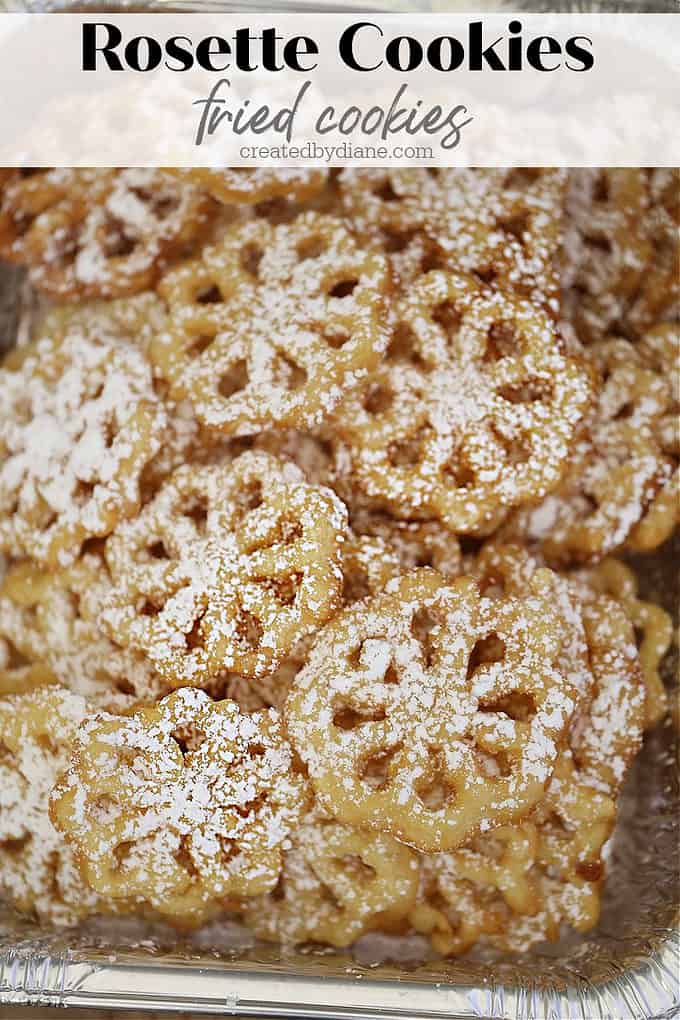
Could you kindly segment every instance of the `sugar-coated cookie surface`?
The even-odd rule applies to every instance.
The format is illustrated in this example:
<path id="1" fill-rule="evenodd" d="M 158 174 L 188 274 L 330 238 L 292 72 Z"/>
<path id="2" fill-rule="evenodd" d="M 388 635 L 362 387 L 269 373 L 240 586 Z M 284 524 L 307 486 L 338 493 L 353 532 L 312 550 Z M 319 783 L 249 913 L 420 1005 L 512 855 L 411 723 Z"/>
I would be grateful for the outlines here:
<path id="1" fill-rule="evenodd" d="M 673 621 L 641 581 L 648 556 L 665 557 L 680 518 L 678 172 L 671 168 L 148 168 L 0 170 L 0 259 L 25 267 L 28 282 L 17 344 L 0 361 L 0 899 L 49 930 L 97 916 L 124 916 L 190 931 L 228 917 L 264 943 L 347 950 L 377 933 L 424 946 L 437 957 L 456 957 L 477 948 L 503 955 L 590 931 L 598 922 L 622 791 L 646 732 L 664 721 L 671 699 L 664 685 Z"/>

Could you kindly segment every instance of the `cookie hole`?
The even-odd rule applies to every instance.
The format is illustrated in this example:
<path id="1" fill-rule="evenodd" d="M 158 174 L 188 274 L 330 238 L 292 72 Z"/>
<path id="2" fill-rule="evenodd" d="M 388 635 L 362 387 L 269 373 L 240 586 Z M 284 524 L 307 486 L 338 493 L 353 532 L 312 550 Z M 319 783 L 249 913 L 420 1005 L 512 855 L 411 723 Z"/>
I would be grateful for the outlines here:
<path id="1" fill-rule="evenodd" d="M 24 667 L 30 665 L 30 661 L 24 656 L 8 638 L 2 637 L 0 640 L 0 668 L 11 670 L 19 669 Z M 4 752 L 9 753 L 4 745 L 0 742 L 0 760 Z"/>
<path id="2" fill-rule="evenodd" d="M 625 420 L 631 418 L 635 410 L 635 405 L 630 401 L 623 404 L 614 415 L 612 420 L 617 421 Z"/>
<path id="3" fill-rule="evenodd" d="M 372 712 L 360 712 L 347 705 L 341 705 L 336 708 L 333 717 L 333 722 L 334 726 L 345 731 L 351 731 L 366 723 L 383 721 L 386 717 L 384 709 L 377 709 Z"/>
<path id="4" fill-rule="evenodd" d="M 295 205 L 282 196 L 278 196 L 266 199 L 253 205 L 253 210 L 257 219 L 263 219 L 274 225 L 278 225 L 291 222 L 295 219 L 296 213 Z"/>
<path id="5" fill-rule="evenodd" d="M 429 249 L 423 256 L 420 261 L 420 268 L 422 273 L 426 274 L 433 271 L 437 271 L 446 270 L 447 266 L 446 260 L 436 249 Z"/>
<path id="6" fill-rule="evenodd" d="M 425 897 L 427 904 L 442 915 L 446 919 L 447 927 L 449 923 L 455 928 L 459 923 L 459 916 L 453 909 L 448 901 L 443 895 L 434 881 L 427 884 Z"/>
<path id="7" fill-rule="evenodd" d="M 143 602 L 140 611 L 141 615 L 149 617 L 155 617 L 161 612 L 161 608 L 148 599 Z"/>
<path id="8" fill-rule="evenodd" d="M 306 384 L 308 378 L 307 371 L 285 354 L 280 354 L 279 359 L 280 374 L 283 384 L 289 391 L 293 392 L 300 389 Z"/>
<path id="9" fill-rule="evenodd" d="M 395 190 L 390 179 L 388 178 L 377 187 L 373 192 L 377 198 L 386 203 L 392 203 L 401 201 L 400 197 Z"/>
<path id="10" fill-rule="evenodd" d="M 246 610 L 241 610 L 237 620 L 236 628 L 241 644 L 248 648 L 255 650 L 259 648 L 264 634 L 264 629 L 258 618 Z"/>
<path id="11" fill-rule="evenodd" d="M 235 805 L 236 812 L 243 818 L 247 818 L 251 815 L 260 812 L 267 802 L 268 798 L 268 792 L 264 791 L 242 804 Z"/>
<path id="12" fill-rule="evenodd" d="M 79 480 L 76 484 L 73 494 L 74 497 L 77 502 L 82 503 L 91 500 L 95 490 L 95 483 Z"/>
<path id="13" fill-rule="evenodd" d="M 455 459 L 446 463 L 443 469 L 443 474 L 456 488 L 463 489 L 469 488 L 473 486 L 475 482 L 475 477 L 474 473 L 468 464 L 464 460 Z"/>
<path id="14" fill-rule="evenodd" d="M 349 331 L 339 330 L 324 332 L 323 339 L 327 346 L 333 349 L 337 350 L 341 349 L 351 338 Z"/>
<path id="15" fill-rule="evenodd" d="M 579 877 L 588 882 L 593 883 L 599 882 L 602 878 L 604 873 L 603 866 L 601 861 L 580 861 L 576 863 L 575 870 Z"/>
<path id="16" fill-rule="evenodd" d="M 432 312 L 432 319 L 441 327 L 448 338 L 452 337 L 458 332 L 463 318 L 461 313 L 451 301 L 444 301 L 437 305 Z"/>
<path id="17" fill-rule="evenodd" d="M 101 241 L 102 251 L 106 258 L 123 258 L 128 257 L 134 252 L 137 245 L 137 240 L 129 236 L 126 232 L 125 225 L 119 221 L 111 219 Z"/>
<path id="18" fill-rule="evenodd" d="M 547 831 L 552 839 L 561 841 L 573 839 L 573 833 L 567 826 L 563 818 L 553 810 L 545 820 L 544 824 Z"/>
<path id="19" fill-rule="evenodd" d="M 272 901 L 280 903 L 286 900 L 286 888 L 285 881 L 282 874 L 281 874 L 273 890 L 269 894 Z"/>
<path id="20" fill-rule="evenodd" d="M 113 680 L 113 685 L 118 694 L 128 697 L 134 697 L 138 694 L 134 686 L 126 678 L 118 677 Z M 101 677 L 102 682 L 104 681 L 105 677 Z"/>
<path id="21" fill-rule="evenodd" d="M 368 572 L 363 569 L 354 567 L 344 573 L 342 598 L 344 604 L 349 605 L 368 597 L 371 593 Z"/>
<path id="22" fill-rule="evenodd" d="M 203 646 L 202 622 L 205 614 L 201 614 L 195 621 L 190 631 L 184 635 L 185 639 L 185 649 L 187 655 Z"/>
<path id="23" fill-rule="evenodd" d="M 466 678 L 470 680 L 481 667 L 492 663 L 502 661 L 505 655 L 505 644 L 501 638 L 495 633 L 491 633 L 485 637 L 477 640 L 469 656 Z"/>
<path id="24" fill-rule="evenodd" d="M 353 295 L 359 283 L 358 279 L 354 278 L 353 279 L 343 280 L 334 285 L 329 292 L 329 297 L 333 298 L 342 299 L 349 297 Z"/>
<path id="25" fill-rule="evenodd" d="M 382 683 L 386 685 L 398 685 L 401 679 L 393 663 L 391 661 L 382 679 Z"/>
<path id="26" fill-rule="evenodd" d="M 437 626 L 437 622 L 433 615 L 427 608 L 423 607 L 416 611 L 413 615 L 411 622 L 411 631 L 414 637 L 421 645 L 423 652 L 426 666 L 430 667 L 433 663 L 436 652 L 433 642 L 433 632 Z"/>
<path id="27" fill-rule="evenodd" d="M 391 778 L 391 764 L 401 748 L 400 743 L 390 748 L 366 756 L 360 766 L 359 771 L 359 778 L 371 788 L 375 790 L 380 790 L 386 788 Z"/>
<path id="28" fill-rule="evenodd" d="M 177 196 L 165 195 L 150 196 L 152 208 L 158 220 L 166 220 L 179 209 L 180 203 Z"/>
<path id="29" fill-rule="evenodd" d="M 524 191 L 531 187 L 540 177 L 541 173 L 540 169 L 534 168 L 525 168 L 521 167 L 511 169 L 506 175 L 503 184 L 504 190 L 520 191 Z"/>
<path id="30" fill-rule="evenodd" d="M 496 572 L 491 568 L 487 568 L 483 575 L 478 580 L 478 586 L 481 594 L 489 598 L 500 598 L 505 594 L 507 585 L 506 578 L 500 570 Z"/>
<path id="31" fill-rule="evenodd" d="M 208 507 L 203 501 L 196 501 L 191 507 L 184 511 L 184 516 L 190 518 L 194 523 L 199 533 L 205 533 L 207 527 L 208 515 Z"/>
<path id="32" fill-rule="evenodd" d="M 113 848 L 113 859 L 116 864 L 116 869 L 123 871 L 135 853 L 135 845 L 132 840 L 127 840 Z"/>
<path id="33" fill-rule="evenodd" d="M 148 554 L 152 559 L 161 560 L 168 560 L 170 557 L 163 541 L 159 540 L 149 545 L 147 549 Z"/>
<path id="34" fill-rule="evenodd" d="M 183 756 L 187 754 L 198 750 L 205 741 L 205 733 L 194 724 L 187 723 L 179 726 L 171 733 L 171 737 L 175 740 L 181 751 Z"/>
<path id="35" fill-rule="evenodd" d="M 41 514 L 37 525 L 42 531 L 47 531 L 56 524 L 58 517 L 58 513 L 45 503 L 41 508 Z M 18 503 L 15 508 L 18 510 Z"/>
<path id="36" fill-rule="evenodd" d="M 610 202 L 610 185 L 609 176 L 604 173 L 600 173 L 597 178 L 593 192 L 593 197 L 594 201 L 601 204 Z"/>
<path id="37" fill-rule="evenodd" d="M 84 541 L 81 546 L 81 557 L 95 556 L 99 559 L 103 558 L 106 546 L 106 540 L 100 537 L 92 537 Z"/>
<path id="38" fill-rule="evenodd" d="M 108 420 L 103 425 L 103 435 L 105 448 L 110 450 L 113 447 L 115 439 L 117 435 L 117 428 L 115 422 Z"/>
<path id="39" fill-rule="evenodd" d="M 44 751 L 51 755 L 55 755 L 59 753 L 59 747 L 54 738 L 49 733 L 41 733 L 36 736 L 35 741 L 36 745 Z"/>
<path id="40" fill-rule="evenodd" d="M 504 451 L 506 461 L 510 464 L 515 465 L 519 465 L 527 463 L 531 455 L 531 450 L 527 442 L 522 438 L 514 436 L 510 437 L 505 435 L 498 429 L 492 427 L 492 432 L 497 441 Z"/>
<path id="41" fill-rule="evenodd" d="M 272 579 L 268 586 L 275 595 L 279 603 L 283 606 L 289 607 L 294 605 L 304 576 L 300 573 L 296 573 L 284 578 Z"/>
<path id="42" fill-rule="evenodd" d="M 605 256 L 610 256 L 613 251 L 613 243 L 606 235 L 590 233 L 592 234 L 586 234 L 586 240 L 589 247 Z"/>
<path id="43" fill-rule="evenodd" d="M 379 415 L 384 414 L 391 408 L 394 399 L 394 395 L 390 387 L 379 383 L 369 385 L 361 403 L 368 414 Z"/>
<path id="44" fill-rule="evenodd" d="M 475 270 L 475 274 L 481 282 L 488 286 L 492 286 L 498 277 L 498 270 L 493 266 L 490 265 L 486 267 L 480 267 Z"/>
<path id="45" fill-rule="evenodd" d="M 71 226 L 66 226 L 58 232 L 58 237 L 54 233 L 52 238 L 55 243 L 54 265 L 61 267 L 66 267 L 78 251 L 82 240 L 81 224 L 74 222 Z M 125 248 L 129 242 L 124 239 L 119 244 L 121 254 L 126 255 Z M 107 254 L 103 242 L 102 251 Z"/>
<path id="46" fill-rule="evenodd" d="M 527 212 L 499 221 L 498 228 L 515 239 L 521 244 L 523 244 L 529 225 L 529 213 Z"/>
<path id="47" fill-rule="evenodd" d="M 417 336 L 409 325 L 405 323 L 399 323 L 394 331 L 387 350 L 386 356 L 388 360 L 406 362 L 422 368 L 426 364 L 420 352 Z"/>
<path id="48" fill-rule="evenodd" d="M 338 912 L 342 913 L 345 908 L 329 885 L 321 880 L 317 892 L 320 902 L 328 907 L 334 912 Z"/>
<path id="49" fill-rule="evenodd" d="M 415 566 L 420 568 L 425 567 L 434 567 L 434 550 L 424 550 L 417 555 L 415 559 Z"/>
<path id="50" fill-rule="evenodd" d="M 421 461 L 423 454 L 424 436 L 420 433 L 391 443 L 388 447 L 388 458 L 393 467 L 411 467 L 416 465 Z"/>
<path id="51" fill-rule="evenodd" d="M 438 762 L 432 773 L 428 776 L 416 782 L 415 791 L 420 802 L 426 810 L 434 812 L 440 811 L 453 801 L 455 797 L 455 789 Z"/>
<path id="52" fill-rule="evenodd" d="M 302 524 L 296 517 L 282 516 L 277 527 L 279 541 L 285 544 L 290 544 L 301 539 L 303 534 Z"/>
<path id="53" fill-rule="evenodd" d="M 180 868 L 194 880 L 197 880 L 201 877 L 199 871 L 195 864 L 184 838 L 182 839 L 179 846 L 173 855 L 174 859 Z"/>
<path id="54" fill-rule="evenodd" d="M 15 859 L 21 857 L 30 845 L 33 838 L 31 834 L 27 833 L 19 837 L 0 840 L 0 849 L 3 854 Z"/>
<path id="55" fill-rule="evenodd" d="M 363 641 L 347 653 L 346 656 L 347 663 L 350 668 L 354 670 L 359 669 L 361 665 L 361 655 L 363 648 Z"/>
<path id="56" fill-rule="evenodd" d="M 294 751 L 293 753 L 293 758 L 291 766 L 291 770 L 293 774 L 302 777 L 308 784 L 309 780 L 309 773 L 307 765 L 302 760 Z M 286 675 L 291 682 L 301 668 L 301 664 L 299 664 L 293 668 L 292 673 Z M 272 705 L 272 707 L 276 707 L 276 705 Z M 283 671 L 285 674 L 285 667 Z"/>
<path id="57" fill-rule="evenodd" d="M 634 625 L 633 628 L 634 637 L 637 649 L 640 649 L 642 644 L 646 637 L 645 629 L 638 625 Z"/>
<path id="58" fill-rule="evenodd" d="M 382 231 L 383 237 L 383 247 L 386 253 L 391 254 L 398 254 L 407 250 L 410 244 L 414 241 L 416 234 L 414 230 L 408 231 L 386 228 Z"/>
<path id="59" fill-rule="evenodd" d="M 517 691 L 497 701 L 498 709 L 503 712 L 515 721 L 530 723 L 536 715 L 537 709 L 536 701 L 532 695 Z"/>
<path id="60" fill-rule="evenodd" d="M 580 515 L 587 518 L 599 512 L 600 505 L 593 493 L 583 490 L 579 495 L 578 502 Z"/>
<path id="61" fill-rule="evenodd" d="M 243 271 L 254 278 L 258 278 L 260 266 L 264 253 L 262 248 L 252 242 L 243 246 L 240 253 L 240 264 Z"/>
<path id="62" fill-rule="evenodd" d="M 484 360 L 488 362 L 497 361 L 515 354 L 518 348 L 516 331 L 513 325 L 509 323 L 497 322 L 492 325 L 488 333 Z"/>
<path id="63" fill-rule="evenodd" d="M 520 404 L 534 403 L 546 399 L 549 394 L 545 385 L 536 380 L 532 380 L 520 385 L 506 385 L 498 388 L 497 393 L 503 399 L 515 405 Z"/>
<path id="64" fill-rule="evenodd" d="M 245 359 L 240 359 L 230 367 L 229 371 L 220 378 L 218 385 L 218 392 L 223 398 L 228 399 L 246 388 L 249 381 L 248 366 Z"/>
<path id="65" fill-rule="evenodd" d="M 296 249 L 300 261 L 304 261 L 318 258 L 326 251 L 327 245 L 326 241 L 320 236 L 316 235 L 312 235 L 311 237 L 305 238 L 298 243 Z"/>
<path id="66" fill-rule="evenodd" d="M 95 824 L 102 825 L 106 825 L 117 820 L 119 816 L 119 806 L 109 795 L 99 795 L 92 802 L 89 812 L 91 819 Z"/>
<path id="67" fill-rule="evenodd" d="M 203 334 L 193 337 L 187 351 L 188 355 L 191 357 L 198 357 L 204 353 L 211 345 L 215 339 L 214 335 L 208 335 Z"/>
<path id="68" fill-rule="evenodd" d="M 222 867 L 234 867 L 234 863 L 241 855 L 241 849 L 238 843 L 222 834 L 217 834 L 217 840 L 219 847 L 219 860 Z M 244 814 L 245 807 L 235 807 L 235 809 L 241 817 L 247 817 L 247 812 Z"/>
<path id="69" fill-rule="evenodd" d="M 479 763 L 481 770 L 490 779 L 508 778 L 513 774 L 514 768 L 514 762 L 510 755 L 503 751 L 494 749 L 493 751 L 485 751 L 479 753 Z"/>
<path id="70" fill-rule="evenodd" d="M 203 305 L 216 304 L 222 302 L 222 296 L 217 284 L 213 284 L 206 289 L 200 291 L 196 296 L 196 303 Z"/>
<path id="71" fill-rule="evenodd" d="M 260 481 L 254 481 L 249 483 L 241 490 L 236 494 L 235 501 L 238 520 L 242 518 L 248 513 L 256 509 L 262 505 L 263 501 L 263 488 Z"/>

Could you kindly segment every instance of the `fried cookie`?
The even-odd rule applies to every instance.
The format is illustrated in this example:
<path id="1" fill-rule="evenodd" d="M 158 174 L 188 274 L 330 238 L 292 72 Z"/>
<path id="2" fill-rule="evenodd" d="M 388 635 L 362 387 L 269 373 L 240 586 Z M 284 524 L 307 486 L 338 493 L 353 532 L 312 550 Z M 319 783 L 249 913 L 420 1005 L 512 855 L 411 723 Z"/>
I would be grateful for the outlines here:
<path id="1" fill-rule="evenodd" d="M 246 901 L 243 906 L 243 917 L 258 937 L 288 945 L 316 942 L 338 947 L 348 946 L 370 930 L 387 930 L 405 926 L 406 918 L 414 904 L 418 885 L 418 860 L 413 852 L 386 834 L 360 831 L 319 816 L 318 812 L 308 816 L 293 837 L 291 848 L 285 852 L 282 872 L 276 888 L 266 896 Z"/>
<path id="2" fill-rule="evenodd" d="M 0 256 L 28 267 L 33 285 L 54 299 L 73 300 L 120 297 L 138 293 L 153 286 L 164 266 L 183 253 L 207 228 L 212 199 L 198 189 L 171 179 L 157 171 L 141 169 L 64 169 L 39 170 L 6 183 L 0 199 Z"/>
<path id="3" fill-rule="evenodd" d="M 644 720 L 646 728 L 651 728 L 665 715 L 668 708 L 668 699 L 660 673 L 661 664 L 670 646 L 672 638 L 672 620 L 663 608 L 639 597 L 637 580 L 631 568 L 622 562 L 610 557 L 596 566 L 580 573 L 579 580 L 604 597 L 600 602 L 615 600 L 619 608 L 625 614 L 626 624 L 614 621 L 612 626 L 617 627 L 620 635 L 627 634 L 627 664 L 612 662 L 612 684 L 615 688 L 621 683 L 616 678 L 617 670 L 620 677 L 631 676 L 632 646 L 637 648 L 634 669 L 641 673 L 644 684 Z M 607 628 L 606 615 L 602 621 L 594 620 L 593 627 Z M 599 640 L 605 647 L 608 643 L 614 655 L 616 646 L 604 635 L 605 641 Z M 636 742 L 629 742 L 635 750 Z"/>
<path id="4" fill-rule="evenodd" d="M 86 540 L 108 534 L 119 521 L 137 511 L 140 501 L 139 483 L 143 471 L 160 447 L 166 415 L 154 392 L 150 367 L 136 345 L 97 332 L 96 336 L 74 327 L 37 340 L 16 367 L 0 367 L 0 387 L 3 397 L 0 413 L 0 548 L 13 555 L 24 553 L 51 567 L 63 566 L 74 560 Z"/>
<path id="5" fill-rule="evenodd" d="M 220 244 L 203 250 L 201 256 L 164 277 L 159 288 L 169 307 L 169 325 L 153 346 L 154 361 L 176 399 L 190 399 L 199 420 L 208 427 L 228 434 L 248 435 L 272 427 L 306 428 L 320 423 L 338 403 L 344 393 L 375 368 L 390 339 L 385 316 L 390 277 L 384 258 L 364 252 L 338 218 L 305 212 L 290 223 L 274 226 L 262 219 L 250 221 L 228 233 Z"/>
<path id="6" fill-rule="evenodd" d="M 542 571 L 532 580 L 533 590 L 529 599 L 484 599 L 471 577 L 448 581 L 434 571 L 423 569 L 389 583 L 384 593 L 344 610 L 317 638 L 304 669 L 297 675 L 284 709 L 289 734 L 308 771 L 321 805 L 344 823 L 385 831 L 428 853 L 452 849 L 474 834 L 525 816 L 542 796 L 576 703 L 576 693 L 558 667 L 559 636 L 550 621 L 548 576 Z M 531 708 L 526 712 L 513 712 L 512 697 Z"/>
<path id="7" fill-rule="evenodd" d="M 433 949 L 444 955 L 462 955 L 470 949 L 484 936 L 502 932 L 511 912 L 521 915 L 534 915 L 538 909 L 539 895 L 534 875 L 538 844 L 536 825 L 531 821 L 515 826 L 501 826 L 491 834 L 477 838 L 455 852 L 420 857 L 421 877 L 418 900 L 408 919 L 415 930 L 429 936 Z"/>
<path id="8" fill-rule="evenodd" d="M 668 321 L 648 331 L 636 345 L 636 350 L 646 365 L 667 380 L 671 393 L 670 399 L 663 414 L 656 419 L 653 427 L 658 444 L 673 466 L 673 472 L 656 495 L 639 522 L 635 524 L 627 539 L 627 547 L 636 551 L 648 551 L 656 548 L 669 538 L 680 520 L 680 329 L 677 322 Z"/>
<path id="9" fill-rule="evenodd" d="M 35 688 L 24 693 L 0 698 L 0 888 L 19 911 L 36 916 L 45 925 L 68 926 L 93 913 L 110 909 L 110 904 L 83 883 L 73 852 L 50 822 L 48 811 L 49 792 L 59 773 L 65 767 L 75 731 L 87 712 L 86 702 L 79 696 L 55 686 Z"/>
<path id="10" fill-rule="evenodd" d="M 87 603 L 98 584 L 103 565 L 97 556 L 87 555 L 69 568 L 51 573 L 27 560 L 11 565 L 0 584 L 0 638 L 32 668 L 14 676 L 15 691 L 31 686 L 37 678 L 44 682 L 57 682 L 86 698 L 89 705 L 119 711 L 137 701 L 157 698 L 167 690 L 144 657 L 115 644 L 103 633 L 87 610 Z M 13 680 L 6 675 L 4 684 L 9 692 Z"/>
<path id="11" fill-rule="evenodd" d="M 339 603 L 342 584 L 341 554 L 346 528 L 345 508 L 330 490 L 308 484 L 295 465 L 282 463 L 264 453 L 252 451 L 227 464 L 179 468 L 137 518 L 118 528 L 107 544 L 106 557 L 112 580 L 100 603 L 100 621 L 113 639 L 146 655 L 156 671 L 172 686 L 203 685 L 223 671 L 257 678 L 276 668 L 302 636 L 324 624 Z"/>
<path id="12" fill-rule="evenodd" d="M 397 324 L 385 361 L 364 387 L 354 392 L 337 412 L 337 428 L 348 447 L 356 484 L 370 497 L 387 505 L 398 516 L 436 517 L 454 532 L 484 531 L 499 514 L 525 502 L 533 503 L 557 485 L 566 469 L 573 441 L 590 403 L 592 383 L 586 367 L 563 352 L 549 317 L 524 301 L 482 288 L 468 276 L 434 271 L 418 280 L 397 310 Z"/>
<path id="13" fill-rule="evenodd" d="M 408 287 L 420 273 L 435 267 L 468 273 L 500 290 L 526 298 L 555 312 L 560 301 L 556 258 L 561 238 L 562 198 L 566 180 L 565 172 L 553 169 L 383 168 L 379 169 L 344 169 L 339 178 L 339 189 L 348 218 L 363 241 L 391 254 L 402 282 Z"/>
<path id="14" fill-rule="evenodd" d="M 175 925 L 193 927 L 218 911 L 228 897 L 261 894 L 275 887 L 281 870 L 283 849 L 306 804 L 306 783 L 294 767 L 292 753 L 273 710 L 243 716 L 233 701 L 214 702 L 203 692 L 185 688 L 126 717 L 99 714 L 87 721 L 77 734 L 69 768 L 54 789 L 51 800 L 51 818 L 74 849 L 89 884 L 106 897 L 147 905 Z"/>
<path id="15" fill-rule="evenodd" d="M 577 707 L 569 729 L 568 742 L 584 782 L 615 797 L 641 742 L 645 699 L 643 673 L 630 614 L 614 589 L 624 586 L 606 582 L 600 567 L 565 575 L 549 572 L 550 599 L 561 643 L 560 665 L 578 696 Z M 490 598 L 510 594 L 523 597 L 530 592 L 533 579 L 542 568 L 541 560 L 524 547 L 490 539 L 467 567 L 478 577 L 481 590 Z"/>
<path id="16" fill-rule="evenodd" d="M 632 344 L 621 338 L 611 338 L 590 348 L 602 377 L 602 385 L 592 412 L 574 447 L 571 467 L 562 484 L 536 507 L 520 511 L 504 529 L 506 534 L 519 536 L 538 545 L 551 563 L 567 563 L 597 560 L 622 545 L 671 481 L 673 462 L 660 445 L 658 434 L 671 403 L 669 380 L 646 363 Z"/>
<path id="17" fill-rule="evenodd" d="M 601 341 L 613 331 L 634 340 L 652 326 L 677 312 L 679 290 L 678 253 L 678 170 L 634 168 L 599 168 L 572 172 L 566 208 L 566 222 L 572 225 L 565 249 L 563 278 L 565 295 L 564 304 L 568 318 L 573 322 L 581 340 L 586 343 Z"/>
<path id="18" fill-rule="evenodd" d="M 312 197 L 324 187 L 327 177 L 326 171 L 320 169 L 292 168 L 288 169 L 260 167 L 233 167 L 220 169 L 204 168 L 168 168 L 167 172 L 188 183 L 204 190 L 220 202 L 252 205 L 278 198 L 286 198 L 295 202 L 301 202 Z"/>

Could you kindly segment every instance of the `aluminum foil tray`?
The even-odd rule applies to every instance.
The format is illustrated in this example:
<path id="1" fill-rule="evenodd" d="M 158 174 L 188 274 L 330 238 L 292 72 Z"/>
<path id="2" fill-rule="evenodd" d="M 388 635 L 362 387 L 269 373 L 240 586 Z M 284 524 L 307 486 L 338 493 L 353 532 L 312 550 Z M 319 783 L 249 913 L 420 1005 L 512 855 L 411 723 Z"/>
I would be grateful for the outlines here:
<path id="1" fill-rule="evenodd" d="M 648 737 L 624 790 L 619 821 L 611 845 L 607 885 L 601 921 L 596 930 L 513 958 L 472 955 L 461 960 L 423 960 L 423 942 L 374 936 L 359 943 L 352 955 L 329 952 L 284 954 L 271 946 L 255 945 L 231 924 L 213 925 L 187 941 L 168 929 L 140 927 L 139 922 L 101 920 L 58 934 L 48 933 L 0 908 L 0 1005 L 23 1003 L 111 1009 L 136 1009 L 304 1020 L 468 1020 L 650 1020 L 680 1016 L 680 935 L 676 927 L 680 911 L 680 801 L 678 734 L 670 717 Z M 661 603 L 677 617 L 680 534 L 653 556 L 634 559 L 643 595 Z M 20 273 L 6 268 L 0 271 L 0 349 L 13 345 L 25 326 L 27 292 Z M 665 664 L 669 682 L 675 678 L 676 660 L 671 654 Z"/>

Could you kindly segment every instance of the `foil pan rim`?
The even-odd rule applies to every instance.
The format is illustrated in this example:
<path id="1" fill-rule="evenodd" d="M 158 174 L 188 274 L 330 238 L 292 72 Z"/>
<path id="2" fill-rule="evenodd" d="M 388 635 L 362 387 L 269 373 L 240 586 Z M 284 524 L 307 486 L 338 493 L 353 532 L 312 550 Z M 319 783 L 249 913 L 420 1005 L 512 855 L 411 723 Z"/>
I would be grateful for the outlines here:
<path id="1" fill-rule="evenodd" d="M 39 939 L 0 948 L 0 1004 L 50 1005 L 63 1007 L 179 1011 L 191 1010 L 209 1015 L 236 1015 L 244 1017 L 285 1017 L 303 1020 L 452 1020 L 638 1020 L 669 1020 L 680 1015 L 680 932 L 671 929 L 658 948 L 636 967 L 627 969 L 601 985 L 583 981 L 563 989 L 489 983 L 485 986 L 426 984 L 411 980 L 387 981 L 367 974 L 316 978 L 278 970 L 246 969 L 223 961 L 203 962 L 195 969 L 187 962 L 142 963 L 129 960 L 111 961 L 111 956 L 81 954 L 69 949 L 51 953 Z"/>

